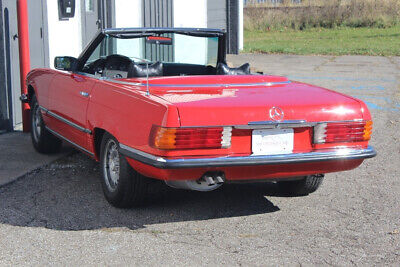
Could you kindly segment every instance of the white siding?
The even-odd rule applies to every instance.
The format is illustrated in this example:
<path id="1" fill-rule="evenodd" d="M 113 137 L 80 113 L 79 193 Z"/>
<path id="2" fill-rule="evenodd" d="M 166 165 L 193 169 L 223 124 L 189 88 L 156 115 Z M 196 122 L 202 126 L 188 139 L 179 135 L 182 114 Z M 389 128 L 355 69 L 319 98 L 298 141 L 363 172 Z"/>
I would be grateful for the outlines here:
<path id="1" fill-rule="evenodd" d="M 173 6 L 174 10 L 174 27 L 190 27 L 207 28 L 207 0 L 174 0 Z"/>
<path id="2" fill-rule="evenodd" d="M 239 27 L 238 25 L 239 31 L 238 43 L 239 50 L 243 50 L 244 43 L 243 30 L 243 9 L 244 5 L 243 1 L 239 0 Z"/>
<path id="3" fill-rule="evenodd" d="M 48 29 L 49 51 L 49 57 L 50 67 L 54 69 L 54 58 L 57 56 L 69 56 L 78 57 L 82 50 L 82 46 L 81 9 L 80 1 L 76 1 L 75 13 L 75 17 L 68 20 L 59 20 L 58 9 L 58 1 L 51 0 L 47 0 L 47 7 Z M 31 53 L 35 53 L 32 50 Z"/>
<path id="4" fill-rule="evenodd" d="M 115 0 L 115 27 L 119 28 L 126 27 L 142 27 L 142 1 L 140 0 Z"/>
<path id="5" fill-rule="evenodd" d="M 225 31 L 227 27 L 226 22 L 227 13 L 226 15 L 226 1 L 224 0 L 208 0 L 207 3 L 207 26 L 208 28 L 225 29 Z"/>
<path id="6" fill-rule="evenodd" d="M 123 0 L 115 0 L 115 28 L 125 28 L 142 27 L 142 0 L 129 0 L 131 1 Z M 118 53 L 129 56 L 142 58 L 142 44 L 139 39 L 135 39 L 128 42 L 117 42 L 117 49 Z"/>
<path id="7" fill-rule="evenodd" d="M 203 28 L 207 28 L 207 0 L 174 0 L 173 9 L 174 7 L 174 27 L 184 27 Z M 175 62 L 191 62 L 199 64 L 206 64 L 207 60 L 207 43 L 205 39 L 204 42 L 193 42 L 192 38 L 184 36 L 178 36 L 178 34 L 175 38 Z M 185 58 L 180 58 L 179 55 L 185 55 Z M 186 56 L 190 54 L 190 58 Z M 188 52 L 181 52 L 186 51 Z"/>

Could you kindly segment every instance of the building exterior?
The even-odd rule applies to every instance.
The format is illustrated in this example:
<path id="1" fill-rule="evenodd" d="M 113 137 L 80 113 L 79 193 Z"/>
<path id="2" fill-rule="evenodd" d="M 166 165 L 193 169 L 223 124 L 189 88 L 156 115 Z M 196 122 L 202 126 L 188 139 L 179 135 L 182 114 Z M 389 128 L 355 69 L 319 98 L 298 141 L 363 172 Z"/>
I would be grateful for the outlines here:
<path id="1" fill-rule="evenodd" d="M 238 0 L 86 0 L 27 0 L 28 5 L 30 68 L 53 67 L 54 56 L 69 56 L 78 57 L 79 54 L 99 29 L 114 27 L 188 27 L 219 28 L 224 29 L 228 32 L 227 44 L 229 53 L 237 53 L 243 46 L 243 1 Z M 17 4 L 18 0 L 0 0 L 0 51 L 4 51 L 0 55 L 0 131 L 9 131 L 20 128 L 22 122 L 21 105 L 19 98 L 21 94 L 18 27 Z"/>

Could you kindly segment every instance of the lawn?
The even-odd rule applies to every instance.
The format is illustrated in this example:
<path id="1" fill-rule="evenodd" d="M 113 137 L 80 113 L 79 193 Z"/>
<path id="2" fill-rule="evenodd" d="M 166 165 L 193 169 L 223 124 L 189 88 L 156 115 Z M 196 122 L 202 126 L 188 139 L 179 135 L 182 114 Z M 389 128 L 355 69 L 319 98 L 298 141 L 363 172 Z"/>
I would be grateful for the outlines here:
<path id="1" fill-rule="evenodd" d="M 351 55 L 400 56 L 400 26 L 388 28 L 337 28 L 333 29 L 315 28 L 299 31 L 290 29 L 284 30 L 273 30 L 265 32 L 249 31 L 245 31 L 244 36 L 244 52 L 280 53 L 305 55 L 308 54 L 333 55 Z"/>

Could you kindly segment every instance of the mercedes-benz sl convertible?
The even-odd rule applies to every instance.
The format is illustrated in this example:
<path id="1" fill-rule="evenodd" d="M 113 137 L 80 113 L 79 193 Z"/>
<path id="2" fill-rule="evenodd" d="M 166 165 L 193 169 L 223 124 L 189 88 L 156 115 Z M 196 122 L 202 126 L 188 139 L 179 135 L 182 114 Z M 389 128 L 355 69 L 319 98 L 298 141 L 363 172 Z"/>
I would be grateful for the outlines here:
<path id="1" fill-rule="evenodd" d="M 53 153 L 59 150 L 63 139 L 101 163 L 103 189 L 106 199 L 116 207 L 127 207 L 142 204 L 146 197 L 146 192 L 155 179 L 164 181 L 167 185 L 177 188 L 201 191 L 210 191 L 218 188 L 225 183 L 243 181 L 270 181 L 278 183 L 280 189 L 288 195 L 304 195 L 314 192 L 320 185 L 326 173 L 350 170 L 356 168 L 367 158 L 375 156 L 375 150 L 368 145 L 372 129 L 371 115 L 366 105 L 360 100 L 323 88 L 289 80 L 283 77 L 251 73 L 248 62 L 235 68 L 226 65 L 225 31 L 210 29 L 163 28 L 127 28 L 123 29 L 105 29 L 99 32 L 78 58 L 68 57 L 55 57 L 55 69 L 35 69 L 27 75 L 28 95 L 21 95 L 21 100 L 30 103 L 31 113 L 31 134 L 34 147 L 41 153 Z"/>

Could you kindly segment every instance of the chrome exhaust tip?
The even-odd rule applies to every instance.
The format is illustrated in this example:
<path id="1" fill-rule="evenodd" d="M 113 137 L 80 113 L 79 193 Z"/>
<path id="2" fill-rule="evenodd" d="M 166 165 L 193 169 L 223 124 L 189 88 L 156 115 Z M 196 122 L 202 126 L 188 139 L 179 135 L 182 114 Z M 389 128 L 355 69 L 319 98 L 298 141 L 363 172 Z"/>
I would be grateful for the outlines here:
<path id="1" fill-rule="evenodd" d="M 225 181 L 225 174 L 222 172 L 213 171 L 215 172 L 208 172 L 203 175 L 200 179 L 196 180 L 165 181 L 166 184 L 171 187 L 179 189 L 184 189 L 197 191 L 201 191 L 205 192 L 214 190 L 220 187 Z"/>
<path id="2" fill-rule="evenodd" d="M 224 179 L 223 179 L 222 175 L 216 175 L 215 178 L 216 183 L 219 184 L 223 184 L 224 183 Z"/>
<path id="3" fill-rule="evenodd" d="M 205 175 L 207 176 L 204 176 L 205 181 L 207 182 L 208 186 L 212 186 L 216 184 L 212 176 Z"/>

